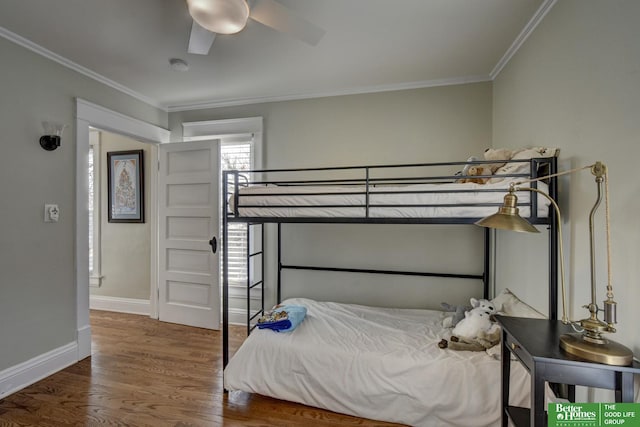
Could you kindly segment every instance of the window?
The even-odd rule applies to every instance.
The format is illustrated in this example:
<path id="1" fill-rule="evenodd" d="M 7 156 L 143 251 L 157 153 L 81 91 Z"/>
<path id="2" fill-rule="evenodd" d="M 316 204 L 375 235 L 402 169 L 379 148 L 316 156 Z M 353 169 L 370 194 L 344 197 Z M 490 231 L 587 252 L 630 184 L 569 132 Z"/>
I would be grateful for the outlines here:
<path id="1" fill-rule="evenodd" d="M 100 264 L 100 132 L 91 129 L 90 134 L 88 164 L 88 185 L 89 237 L 89 282 L 91 287 L 99 287 L 101 278 Z"/>
<path id="2" fill-rule="evenodd" d="M 230 286 L 242 286 L 246 284 L 248 271 L 247 266 L 246 252 L 248 243 L 246 238 L 247 234 L 246 231 L 247 225 L 243 223 L 230 223 L 228 227 L 229 251 L 229 282 Z M 252 159 L 251 141 L 247 141 L 246 136 L 236 141 L 230 138 L 222 139 L 220 153 L 221 170 L 247 170 L 251 169 Z"/>

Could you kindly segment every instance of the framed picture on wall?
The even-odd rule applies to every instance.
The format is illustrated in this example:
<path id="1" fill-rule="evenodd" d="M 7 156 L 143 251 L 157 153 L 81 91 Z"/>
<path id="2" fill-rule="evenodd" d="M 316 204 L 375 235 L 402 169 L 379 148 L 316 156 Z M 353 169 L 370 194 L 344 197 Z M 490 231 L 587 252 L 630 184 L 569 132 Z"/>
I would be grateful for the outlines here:
<path id="1" fill-rule="evenodd" d="M 143 158 L 143 150 L 132 150 L 130 151 L 116 151 L 107 153 L 108 185 L 108 222 L 115 223 L 145 223 L 144 210 L 144 181 Z"/>

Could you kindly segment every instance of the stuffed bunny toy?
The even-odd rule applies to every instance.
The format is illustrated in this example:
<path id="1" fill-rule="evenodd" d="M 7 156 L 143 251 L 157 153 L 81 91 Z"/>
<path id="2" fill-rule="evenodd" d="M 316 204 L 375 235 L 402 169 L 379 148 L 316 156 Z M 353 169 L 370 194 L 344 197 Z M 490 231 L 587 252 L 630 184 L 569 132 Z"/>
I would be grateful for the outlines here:
<path id="1" fill-rule="evenodd" d="M 499 326 L 491 321 L 492 312 L 487 309 L 489 308 L 495 312 L 495 308 L 492 306 L 487 308 L 483 307 L 486 303 L 476 299 L 478 306 L 469 311 L 465 312 L 465 318 L 460 321 L 453 330 L 450 342 L 443 338 L 438 344 L 441 349 L 450 348 L 454 350 L 458 350 L 481 351 L 491 347 L 499 342 L 500 338 L 500 330 Z"/>
<path id="2" fill-rule="evenodd" d="M 486 299 L 481 299 L 471 298 L 470 300 L 471 306 L 451 305 L 444 302 L 440 304 L 444 312 L 454 312 L 453 316 L 448 316 L 444 318 L 442 324 L 444 328 L 454 327 L 463 319 L 465 318 L 465 312 L 479 307 L 485 309 L 491 316 L 499 311 L 495 305 L 490 301 Z"/>

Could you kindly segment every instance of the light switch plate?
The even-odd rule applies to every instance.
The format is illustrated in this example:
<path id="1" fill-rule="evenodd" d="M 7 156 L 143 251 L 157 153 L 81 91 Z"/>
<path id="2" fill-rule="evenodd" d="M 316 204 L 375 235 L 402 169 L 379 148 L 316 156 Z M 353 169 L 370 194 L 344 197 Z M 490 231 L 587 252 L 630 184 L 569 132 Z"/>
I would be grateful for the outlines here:
<path id="1" fill-rule="evenodd" d="M 44 209 L 44 222 L 58 222 L 59 218 L 59 208 L 57 204 L 45 204 Z"/>

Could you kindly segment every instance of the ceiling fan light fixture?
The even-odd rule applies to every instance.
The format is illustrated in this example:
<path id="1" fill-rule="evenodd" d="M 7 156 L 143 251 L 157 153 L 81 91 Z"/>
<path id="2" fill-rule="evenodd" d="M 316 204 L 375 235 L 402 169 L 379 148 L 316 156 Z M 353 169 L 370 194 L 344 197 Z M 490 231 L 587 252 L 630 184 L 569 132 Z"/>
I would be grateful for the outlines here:
<path id="1" fill-rule="evenodd" d="M 222 34 L 233 34 L 242 30 L 246 25 L 249 15 L 249 7 L 246 0 L 187 0 L 188 9 L 191 16 L 198 24 L 212 32 Z"/>

